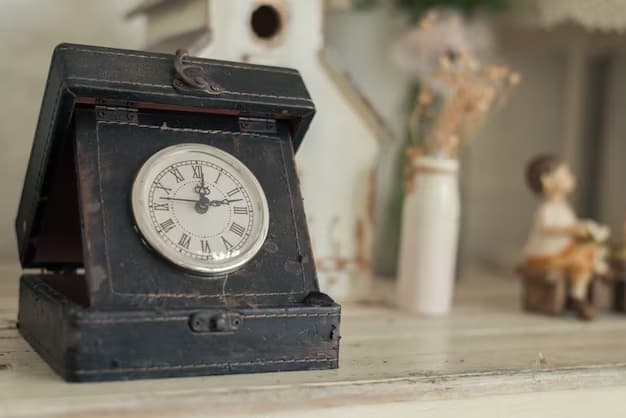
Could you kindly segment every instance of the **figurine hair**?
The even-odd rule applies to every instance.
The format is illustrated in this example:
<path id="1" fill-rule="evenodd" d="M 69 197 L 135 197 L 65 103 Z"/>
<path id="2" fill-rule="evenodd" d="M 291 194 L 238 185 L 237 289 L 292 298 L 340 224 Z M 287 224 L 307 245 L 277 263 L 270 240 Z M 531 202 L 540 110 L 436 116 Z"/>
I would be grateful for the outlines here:
<path id="1" fill-rule="evenodd" d="M 527 164 L 526 171 L 526 181 L 530 189 L 536 194 L 540 195 L 544 192 L 543 188 L 542 177 L 543 176 L 552 172 L 558 168 L 562 164 L 562 160 L 558 157 L 548 154 L 544 154 L 534 158 Z"/>

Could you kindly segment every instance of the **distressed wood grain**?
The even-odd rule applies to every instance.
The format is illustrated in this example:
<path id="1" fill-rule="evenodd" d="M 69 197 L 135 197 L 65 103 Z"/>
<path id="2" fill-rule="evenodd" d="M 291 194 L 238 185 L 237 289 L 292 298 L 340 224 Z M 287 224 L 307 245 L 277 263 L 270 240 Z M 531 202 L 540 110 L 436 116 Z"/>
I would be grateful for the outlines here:
<path id="1" fill-rule="evenodd" d="M 452 316 L 439 318 L 411 317 L 388 308 L 371 306 L 346 306 L 344 313 L 339 370 L 207 377 L 90 384 L 68 384 L 59 379 L 19 336 L 15 328 L 18 268 L 6 267 L 1 270 L 4 279 L 0 285 L 0 416 L 51 417 L 255 416 L 345 416 L 356 412 L 365 417 L 391 413 L 398 416 L 413 416 L 419 411 L 426 416 L 442 416 L 469 408 L 467 416 L 488 416 L 488 403 L 503 408 L 541 399 L 572 414 L 566 416 L 581 416 L 588 408 L 567 408 L 583 395 L 606 400 L 606 411 L 626 395 L 626 317 L 606 312 L 596 322 L 582 323 L 572 317 L 552 318 L 522 313 L 519 308 L 519 288 L 516 279 L 473 273 L 460 283 Z M 519 410 L 516 416 L 535 416 L 540 409 L 528 406 Z"/>

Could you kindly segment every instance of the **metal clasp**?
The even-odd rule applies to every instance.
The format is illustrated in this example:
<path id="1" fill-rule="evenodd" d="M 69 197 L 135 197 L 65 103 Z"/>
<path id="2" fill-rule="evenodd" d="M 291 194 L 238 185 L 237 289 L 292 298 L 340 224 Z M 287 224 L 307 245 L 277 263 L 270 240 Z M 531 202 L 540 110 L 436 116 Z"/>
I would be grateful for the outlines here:
<path id="1" fill-rule="evenodd" d="M 198 312 L 190 316 L 189 322 L 189 326 L 193 332 L 232 332 L 238 330 L 242 322 L 242 318 L 240 314 L 232 312 L 206 311 Z"/>
<path id="2" fill-rule="evenodd" d="M 208 79 L 205 70 L 201 65 L 185 63 L 184 58 L 189 56 L 188 50 L 184 49 L 178 49 L 175 56 L 174 65 L 178 78 L 174 77 L 173 86 L 178 89 L 184 91 L 188 91 L 190 88 L 200 90 L 206 93 L 215 95 L 222 93 L 224 89 L 217 83 Z"/>

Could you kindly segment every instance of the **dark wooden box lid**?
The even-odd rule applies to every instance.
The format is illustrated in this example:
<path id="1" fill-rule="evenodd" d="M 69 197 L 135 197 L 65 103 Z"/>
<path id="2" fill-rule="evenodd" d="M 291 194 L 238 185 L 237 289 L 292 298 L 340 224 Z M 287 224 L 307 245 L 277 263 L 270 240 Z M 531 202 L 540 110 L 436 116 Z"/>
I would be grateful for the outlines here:
<path id="1" fill-rule="evenodd" d="M 70 133 L 75 108 L 78 104 L 132 107 L 206 113 L 255 118 L 288 120 L 291 130 L 290 134 L 294 150 L 298 148 L 315 112 L 313 103 L 297 70 L 186 57 L 184 63 L 191 66 L 191 72 L 199 72 L 211 81 L 212 87 L 206 91 L 192 88 L 181 82 L 174 67 L 175 55 L 68 44 L 62 44 L 56 47 L 52 58 L 16 220 L 16 228 L 20 260 L 23 268 L 45 267 L 46 261 L 34 261 L 32 248 L 38 233 L 35 223 L 42 205 L 46 198 L 46 176 L 50 161 L 66 136 Z"/>

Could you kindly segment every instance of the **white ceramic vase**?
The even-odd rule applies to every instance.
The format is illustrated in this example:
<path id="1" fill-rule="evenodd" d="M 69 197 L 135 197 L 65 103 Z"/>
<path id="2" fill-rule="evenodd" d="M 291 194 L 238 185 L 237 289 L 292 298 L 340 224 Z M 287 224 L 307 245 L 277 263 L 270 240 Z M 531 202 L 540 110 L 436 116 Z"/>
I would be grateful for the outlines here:
<path id="1" fill-rule="evenodd" d="M 460 207 L 458 172 L 459 163 L 456 159 L 421 157 L 414 162 L 413 190 L 407 192 L 404 202 L 400 252 L 398 265 L 397 304 L 403 310 L 416 314 L 441 315 L 448 313 L 451 309 L 455 278 L 459 231 Z"/>

